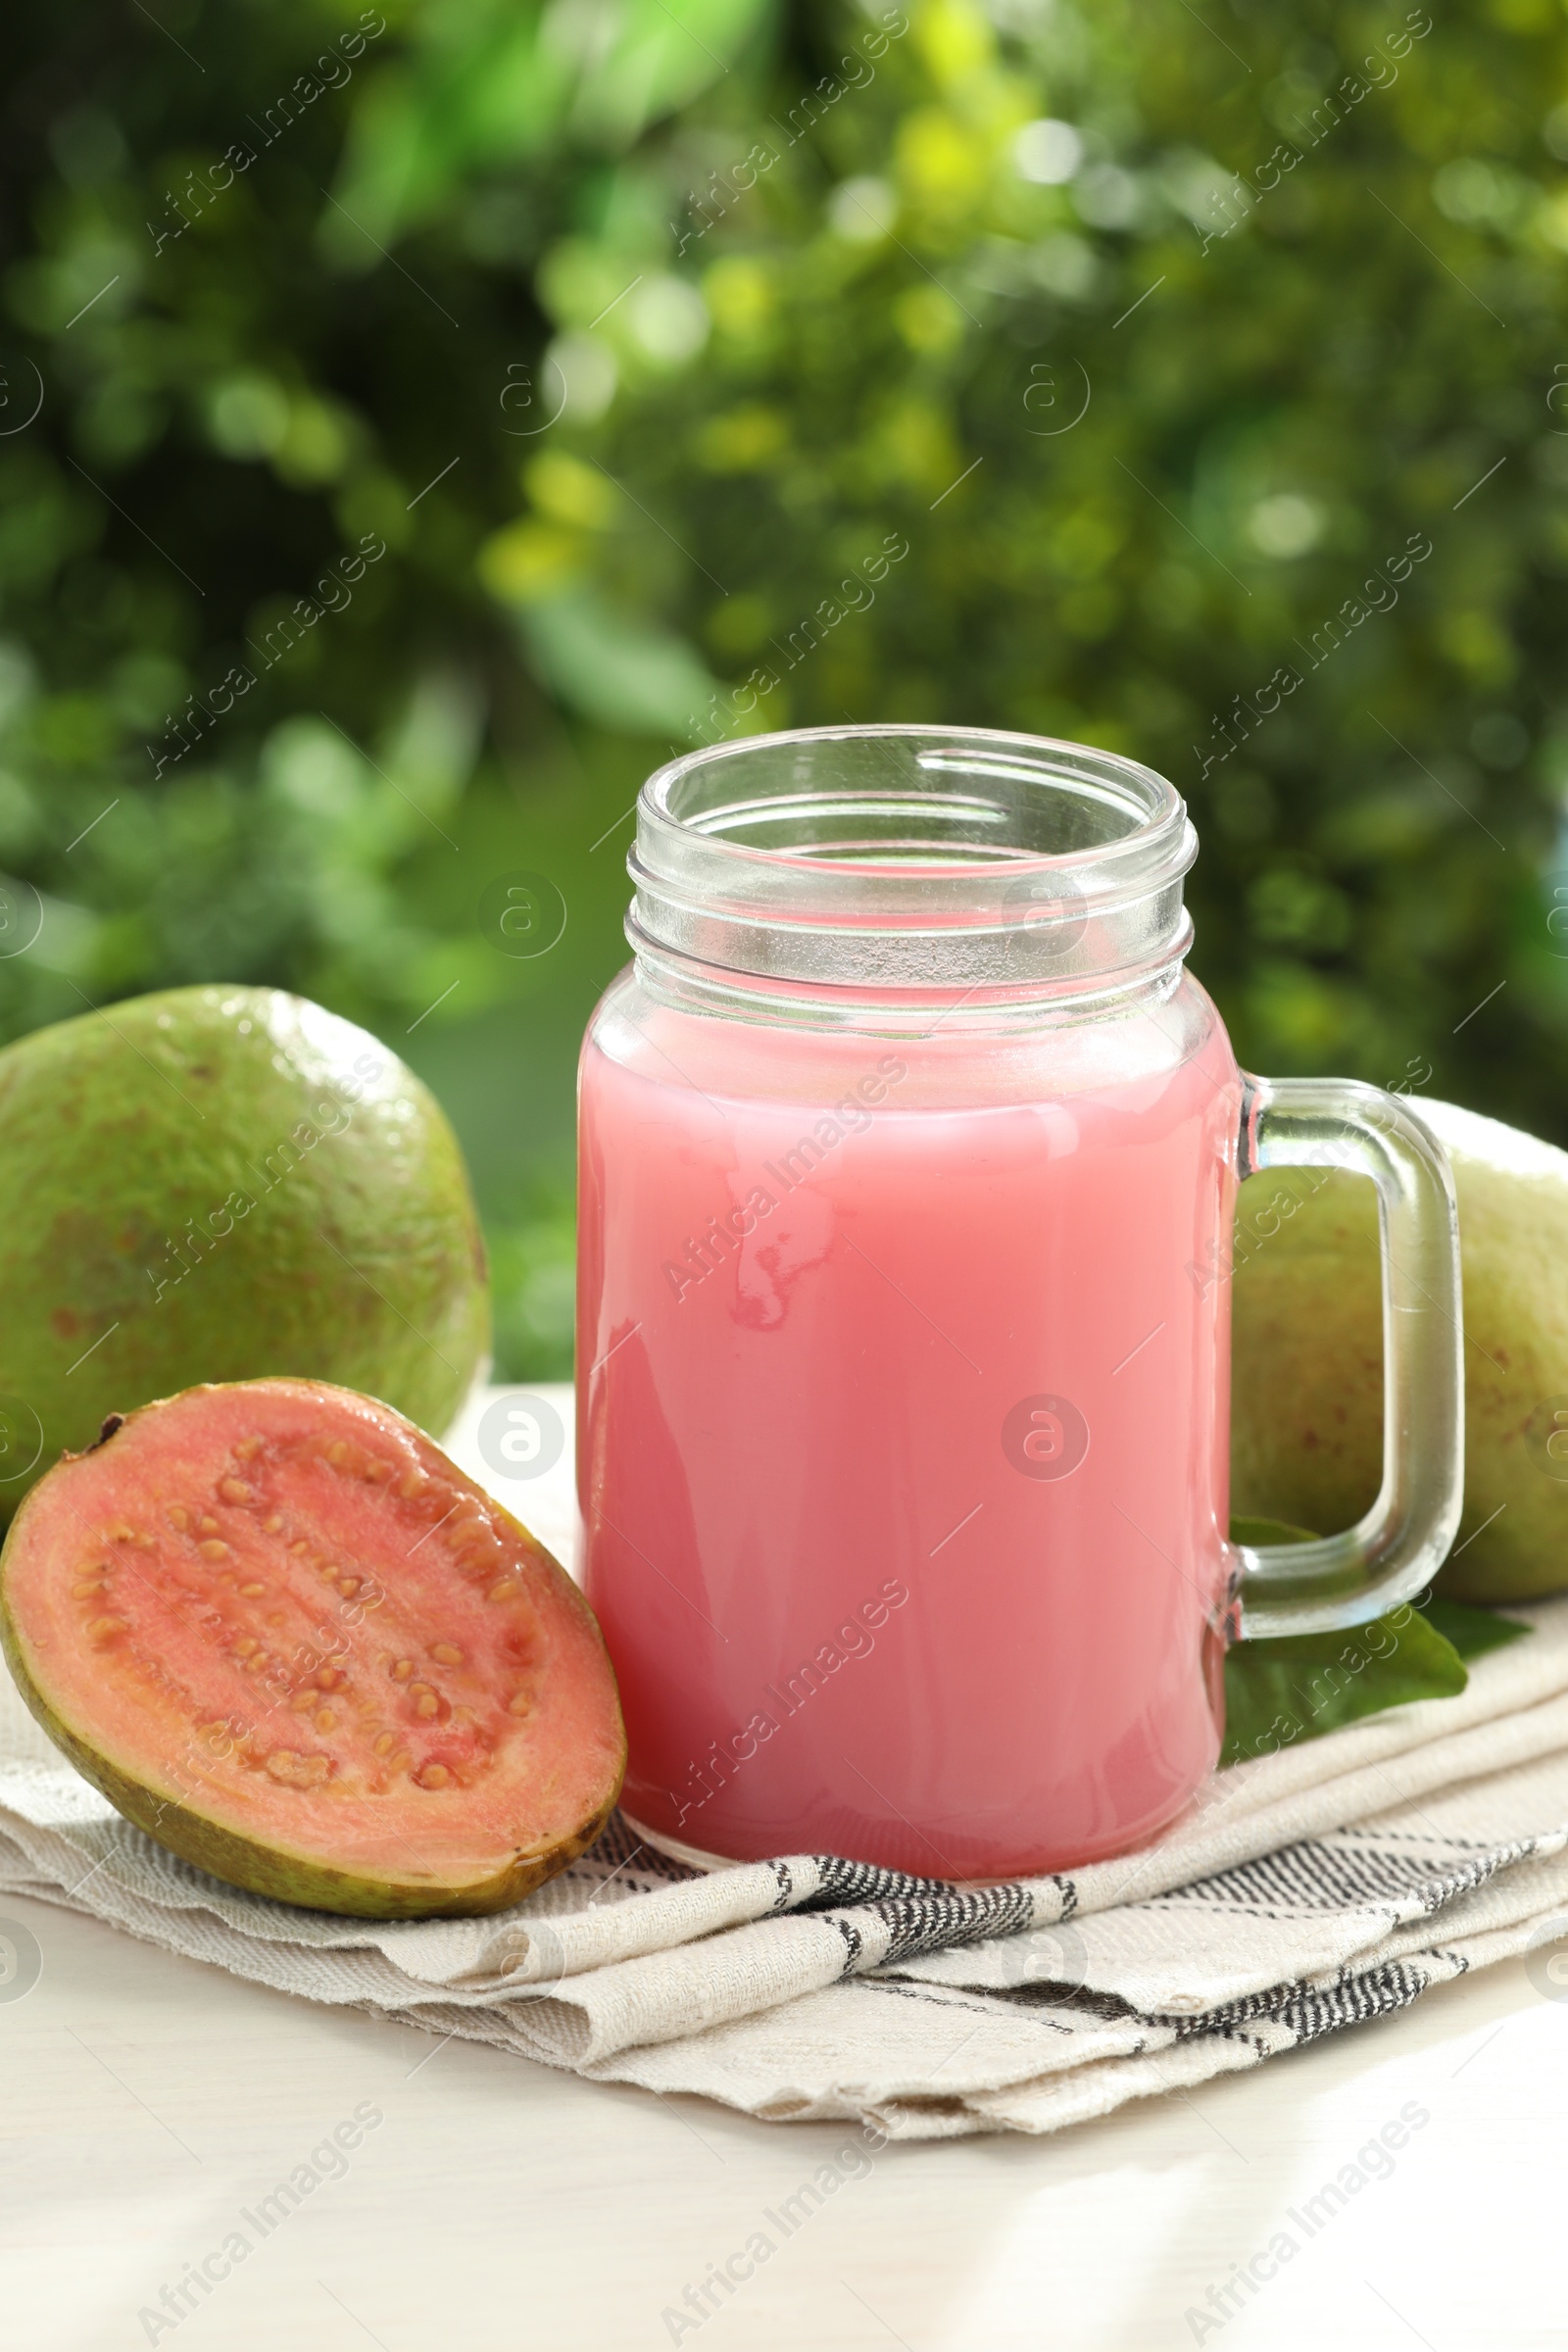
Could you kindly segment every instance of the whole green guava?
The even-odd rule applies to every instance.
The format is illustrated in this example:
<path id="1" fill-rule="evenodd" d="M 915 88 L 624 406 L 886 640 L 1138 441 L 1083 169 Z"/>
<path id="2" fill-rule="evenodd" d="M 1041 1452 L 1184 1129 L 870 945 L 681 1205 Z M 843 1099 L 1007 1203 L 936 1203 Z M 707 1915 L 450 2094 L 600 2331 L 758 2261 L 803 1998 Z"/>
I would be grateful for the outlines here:
<path id="1" fill-rule="evenodd" d="M 1458 1203 L 1465 1343 L 1465 1494 L 1463 1519 L 1438 1589 L 1457 1598 L 1495 1602 L 1530 1598 L 1568 1589 L 1568 1153 L 1528 1134 L 1440 1101 L 1410 1105 L 1449 1152 Z M 1232 1508 L 1329 1532 L 1348 1527 L 1371 1506 L 1380 1486 L 1383 1444 L 1383 1348 L 1377 1212 L 1370 1180 L 1335 1171 L 1278 1169 L 1249 1179 L 1239 1194 L 1233 1327 Z"/>
<path id="2" fill-rule="evenodd" d="M 370 1393 L 438 1436 L 450 1424 L 489 1348 L 488 1292 L 483 1245 L 460 1149 L 443 1112 L 423 1085 L 374 1037 L 304 999 L 269 989 L 211 984 L 150 995 L 44 1028 L 0 1051 L 0 1523 L 63 1451 L 90 1445 L 105 1417 L 197 1385 L 290 1373 Z"/>

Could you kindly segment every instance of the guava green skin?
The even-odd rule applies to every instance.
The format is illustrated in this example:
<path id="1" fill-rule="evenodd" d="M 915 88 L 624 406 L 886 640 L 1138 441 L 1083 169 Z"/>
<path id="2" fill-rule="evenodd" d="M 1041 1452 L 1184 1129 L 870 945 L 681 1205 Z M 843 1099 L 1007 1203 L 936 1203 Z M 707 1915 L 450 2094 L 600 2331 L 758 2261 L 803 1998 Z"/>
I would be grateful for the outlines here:
<path id="1" fill-rule="evenodd" d="M 488 1289 L 482 1240 L 458 1142 L 430 1093 L 376 1038 L 303 999 L 274 990 L 216 985 L 151 994 L 40 1030 L 0 1051 L 0 1525 L 63 1450 L 88 1446 L 104 1418 L 197 1384 L 293 1373 L 370 1393 L 438 1436 L 448 1427 L 489 1348 Z"/>
<path id="2" fill-rule="evenodd" d="M 1544 1443 L 1551 1428 L 1549 1400 L 1568 1396 L 1568 1152 L 1440 1101 L 1411 1105 L 1448 1151 L 1458 1202 L 1465 1337 L 1465 1500 L 1460 1530 L 1437 1589 L 1455 1598 L 1487 1602 L 1526 1600 L 1568 1589 L 1568 1476 L 1552 1476 Z M 1313 1173 L 1268 1170 L 1240 1188 L 1233 1317 L 1232 1509 L 1332 1532 L 1349 1526 L 1371 1505 L 1381 1480 L 1383 1430 L 1381 1298 L 1376 1208 L 1369 1181 L 1337 1173 L 1312 1192 Z M 1281 1190 L 1302 1198 L 1266 1240 L 1245 1238 Z"/>
<path id="3" fill-rule="evenodd" d="M 514 1855 L 488 1879 L 438 1892 L 415 1880 L 379 1881 L 341 1871 L 288 1849 L 247 1838 L 117 1770 L 50 1707 L 27 1673 L 7 1613 L 0 1604 L 0 1646 L 30 1713 L 80 1773 L 123 1816 L 172 1852 L 230 1886 L 284 1903 L 341 1915 L 384 1920 L 480 1916 L 511 1908 L 563 1870 L 601 1838 L 614 1809 L 614 1797 L 576 1832 L 542 1850 Z"/>

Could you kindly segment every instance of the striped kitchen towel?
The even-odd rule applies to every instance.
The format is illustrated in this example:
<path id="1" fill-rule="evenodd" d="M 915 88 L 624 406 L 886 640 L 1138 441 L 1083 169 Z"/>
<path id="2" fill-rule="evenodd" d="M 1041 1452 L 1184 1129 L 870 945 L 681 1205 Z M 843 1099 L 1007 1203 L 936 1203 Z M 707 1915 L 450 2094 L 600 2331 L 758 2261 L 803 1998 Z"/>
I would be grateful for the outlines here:
<path id="1" fill-rule="evenodd" d="M 1042 1880 L 970 1888 L 811 1854 L 699 1873 L 649 1849 L 618 1818 L 590 1854 L 515 1909 L 489 1919 L 383 1924 L 332 1918 L 234 1891 L 171 1856 L 115 1814 L 44 1740 L 8 1685 L 0 1689 L 0 1889 L 65 1905 L 264 1984 L 481 2041 L 596 2079 L 710 2096 L 771 2121 L 853 2117 L 896 2138 L 1059 2129 L 1147 2094 L 1188 2087 L 1414 2000 L 1430 1985 L 1522 1950 L 1543 1997 L 1568 1998 L 1568 1598 L 1526 1611 L 1534 1636 L 1478 1659 L 1461 1694 L 1405 1706 L 1216 1775 L 1184 1819 L 1142 1852 Z M 16 1969 L 20 1929 L 0 1919 Z"/>

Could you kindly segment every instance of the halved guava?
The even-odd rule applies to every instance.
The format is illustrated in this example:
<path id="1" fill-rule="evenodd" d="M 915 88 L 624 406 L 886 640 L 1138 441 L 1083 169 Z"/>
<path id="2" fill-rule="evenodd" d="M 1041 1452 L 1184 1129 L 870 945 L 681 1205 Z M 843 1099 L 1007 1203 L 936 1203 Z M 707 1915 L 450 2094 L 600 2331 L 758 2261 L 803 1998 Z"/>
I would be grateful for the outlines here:
<path id="1" fill-rule="evenodd" d="M 121 1812 L 170 1849 L 227 1883 L 291 1903 L 378 1918 L 474 1914 L 504 1908 L 558 1872 L 601 1835 L 621 1787 L 626 1745 L 612 1671 L 591 1608 L 553 1557 L 413 1425 L 380 1402 L 325 1384 L 283 1378 L 194 1388 L 111 1421 L 86 1453 L 66 1456 L 24 1499 L 0 1554 L 0 1640 L 24 1697 L 48 1734 Z"/>

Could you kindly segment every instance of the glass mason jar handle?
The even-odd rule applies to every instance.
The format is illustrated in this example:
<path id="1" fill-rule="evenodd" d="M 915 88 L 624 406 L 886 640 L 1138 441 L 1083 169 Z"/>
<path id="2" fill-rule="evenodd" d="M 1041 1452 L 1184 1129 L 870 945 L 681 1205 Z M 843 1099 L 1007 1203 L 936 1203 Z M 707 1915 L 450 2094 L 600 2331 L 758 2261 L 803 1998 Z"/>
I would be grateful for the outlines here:
<path id="1" fill-rule="evenodd" d="M 1377 1500 L 1354 1528 L 1308 1544 L 1237 1547 L 1241 1560 L 1241 1635 L 1250 1638 L 1339 1629 L 1368 1620 L 1423 1590 L 1446 1556 L 1460 1518 L 1463 1482 L 1463 1384 L 1460 1272 L 1456 1207 L 1446 1152 L 1396 1098 L 1367 1084 L 1330 1079 L 1247 1079 L 1244 1088 L 1239 1155 L 1241 1176 L 1283 1164 L 1336 1167 L 1368 1175 L 1377 1188 L 1382 1265 L 1385 1422 L 1383 1481 Z"/>

